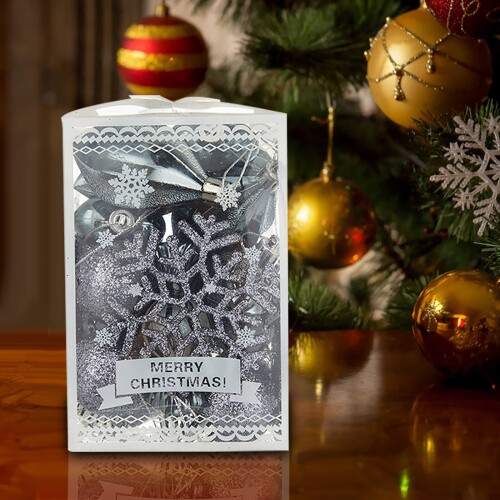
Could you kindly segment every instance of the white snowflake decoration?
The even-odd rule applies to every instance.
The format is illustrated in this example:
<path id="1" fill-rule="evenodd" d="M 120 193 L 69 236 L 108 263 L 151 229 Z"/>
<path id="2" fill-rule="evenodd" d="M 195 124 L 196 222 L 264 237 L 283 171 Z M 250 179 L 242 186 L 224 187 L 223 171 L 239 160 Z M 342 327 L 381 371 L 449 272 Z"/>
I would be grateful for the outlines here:
<path id="1" fill-rule="evenodd" d="M 245 254 L 247 258 L 250 262 L 258 262 L 260 258 L 261 252 L 261 250 L 254 246 L 252 247 L 248 247 L 250 248 L 245 247 Z"/>
<path id="2" fill-rule="evenodd" d="M 132 283 L 134 284 L 129 285 L 128 290 L 128 294 L 134 297 L 138 296 L 138 297 L 142 296 L 142 292 L 143 290 L 141 286 L 137 283 Z"/>
<path id="3" fill-rule="evenodd" d="M 237 185 L 233 183 L 224 182 L 222 189 L 215 199 L 215 202 L 219 203 L 224 212 L 229 208 L 238 208 L 238 200 L 241 195 L 241 193 L 237 191 Z"/>
<path id="4" fill-rule="evenodd" d="M 114 336 L 114 332 L 108 329 L 109 328 L 104 328 L 104 329 L 97 331 L 94 340 L 100 347 L 111 346 L 113 343 Z"/>
<path id="5" fill-rule="evenodd" d="M 97 243 L 103 248 L 107 247 L 112 246 L 115 238 L 115 237 L 114 233 L 113 235 L 110 230 L 106 230 L 99 233 L 96 239 Z"/>
<path id="6" fill-rule="evenodd" d="M 255 335 L 253 331 L 247 326 L 246 326 L 238 332 L 237 341 L 239 344 L 246 348 L 253 344 L 255 340 Z"/>
<path id="7" fill-rule="evenodd" d="M 141 208 L 141 202 L 147 194 L 154 192 L 154 188 L 149 185 L 149 181 L 146 177 L 148 172 L 147 169 L 139 169 L 131 168 L 127 165 L 123 164 L 121 173 L 117 174 L 115 178 L 109 180 L 108 183 L 114 188 L 115 196 L 115 203 L 118 205 L 131 205 L 137 208 Z"/>
<path id="8" fill-rule="evenodd" d="M 450 189 L 456 191 L 454 198 L 456 208 L 463 210 L 473 209 L 474 218 L 473 222 L 479 226 L 478 235 L 482 237 L 486 229 L 493 226 L 493 217 L 500 212 L 500 117 L 491 117 L 483 124 L 477 124 L 471 119 L 466 123 L 458 116 L 453 119 L 459 125 L 455 130 L 458 135 L 458 143 L 452 143 L 446 149 L 445 157 L 452 162 L 445 167 L 441 167 L 438 174 L 431 176 L 431 181 L 440 182 L 443 189 Z"/>

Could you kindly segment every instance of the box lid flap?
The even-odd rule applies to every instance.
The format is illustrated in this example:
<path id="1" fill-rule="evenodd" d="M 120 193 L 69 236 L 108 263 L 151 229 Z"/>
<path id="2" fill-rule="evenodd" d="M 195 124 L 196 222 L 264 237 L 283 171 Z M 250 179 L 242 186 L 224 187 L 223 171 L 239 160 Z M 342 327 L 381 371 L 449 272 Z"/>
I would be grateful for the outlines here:
<path id="1" fill-rule="evenodd" d="M 132 95 L 128 99 L 101 104 L 80 109 L 64 115 L 63 119 L 68 118 L 72 118 L 109 117 L 147 115 L 202 114 L 258 114 L 259 112 L 274 113 L 271 111 L 263 110 L 243 105 L 222 102 L 218 99 L 197 96 L 184 98 L 176 101 L 172 101 L 161 96 L 157 95 Z"/>

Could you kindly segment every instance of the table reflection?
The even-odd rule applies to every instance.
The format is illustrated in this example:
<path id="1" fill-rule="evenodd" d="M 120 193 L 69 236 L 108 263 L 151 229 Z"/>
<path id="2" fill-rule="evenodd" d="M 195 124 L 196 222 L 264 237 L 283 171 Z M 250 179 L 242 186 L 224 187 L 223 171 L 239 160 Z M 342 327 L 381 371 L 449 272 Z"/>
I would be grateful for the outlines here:
<path id="1" fill-rule="evenodd" d="M 303 332 L 292 338 L 289 357 L 291 377 L 291 387 L 292 451 L 293 461 L 304 460 L 308 457 L 312 458 L 318 454 L 318 447 L 334 452 L 350 450 L 357 441 L 356 436 L 365 429 L 377 410 L 380 396 L 380 374 L 379 357 L 375 348 L 373 333 L 368 331 L 354 331 L 340 333 L 334 332 Z"/>
<path id="2" fill-rule="evenodd" d="M 280 500 L 288 498 L 287 471 L 288 455 L 283 453 L 203 454 L 185 454 L 70 454 L 69 459 L 68 488 L 68 498 L 82 500 L 148 500 L 153 499 L 174 500 L 178 499 L 259 500 Z"/>
<path id="3" fill-rule="evenodd" d="M 325 383 L 349 377 L 360 371 L 367 362 L 373 347 L 373 332 L 356 330 L 338 334 L 334 332 L 304 332 L 293 334 L 290 340 L 290 350 L 289 354 L 290 370 L 306 378 Z"/>
<path id="4" fill-rule="evenodd" d="M 445 382 L 432 385 L 417 397 L 410 412 L 410 440 L 416 460 L 411 472 L 414 482 L 427 489 L 438 492 L 448 492 L 451 484 L 456 491 L 468 492 L 471 498 L 488 498 L 493 486 L 500 492 L 500 479 L 498 475 L 500 464 L 500 428 L 499 424 L 500 408 L 500 399 L 497 394 L 476 387 L 456 386 Z"/>

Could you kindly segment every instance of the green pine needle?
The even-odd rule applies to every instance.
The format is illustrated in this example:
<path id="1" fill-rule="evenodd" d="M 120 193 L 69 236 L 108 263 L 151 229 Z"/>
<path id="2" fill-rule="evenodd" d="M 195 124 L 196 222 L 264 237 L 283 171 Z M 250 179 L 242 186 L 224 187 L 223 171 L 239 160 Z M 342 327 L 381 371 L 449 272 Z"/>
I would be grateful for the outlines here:
<path id="1" fill-rule="evenodd" d="M 361 327 L 365 316 L 359 306 L 350 301 L 341 298 L 330 289 L 324 286 L 316 284 L 309 280 L 299 273 L 292 273 L 289 279 L 289 302 L 291 319 L 290 328 L 296 331 L 301 330 L 357 329 Z"/>
<path id="2" fill-rule="evenodd" d="M 411 328 L 411 321 L 413 308 L 418 297 L 423 290 L 429 283 L 433 279 L 439 274 L 435 273 L 434 275 L 426 276 L 422 276 L 416 279 L 410 280 L 406 280 L 400 287 L 391 299 L 386 311 L 382 324 L 385 328 L 406 330 Z"/>
<path id="3" fill-rule="evenodd" d="M 490 232 L 488 236 L 481 245 L 485 264 L 485 269 L 500 279 L 500 214 L 494 219 L 493 224 L 494 228 Z"/>
<path id="4" fill-rule="evenodd" d="M 340 0 L 315 6 L 301 6 L 297 8 L 264 13 L 248 30 L 243 50 L 244 57 L 253 62 L 254 66 L 267 71 L 267 80 L 271 86 L 292 94 L 298 97 L 301 87 L 315 86 L 320 90 L 327 89 L 339 98 L 349 85 L 358 87 L 365 82 L 366 64 L 364 52 L 369 46 L 368 39 L 378 31 L 384 23 L 386 17 L 396 15 L 402 7 L 394 0 Z"/>

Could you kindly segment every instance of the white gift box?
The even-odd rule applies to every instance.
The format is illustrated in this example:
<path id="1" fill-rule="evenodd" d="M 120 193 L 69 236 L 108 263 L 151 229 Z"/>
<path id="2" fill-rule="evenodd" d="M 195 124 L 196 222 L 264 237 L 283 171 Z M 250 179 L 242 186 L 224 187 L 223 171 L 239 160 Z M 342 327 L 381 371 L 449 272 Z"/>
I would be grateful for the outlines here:
<path id="1" fill-rule="evenodd" d="M 159 96 L 134 96 L 129 99 L 78 110 L 63 116 L 64 156 L 68 411 L 69 451 L 219 451 L 288 450 L 286 155 L 286 118 L 285 114 L 197 97 L 172 102 Z"/>

